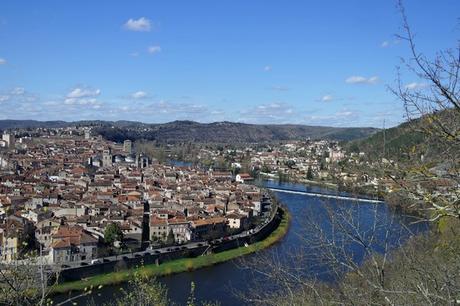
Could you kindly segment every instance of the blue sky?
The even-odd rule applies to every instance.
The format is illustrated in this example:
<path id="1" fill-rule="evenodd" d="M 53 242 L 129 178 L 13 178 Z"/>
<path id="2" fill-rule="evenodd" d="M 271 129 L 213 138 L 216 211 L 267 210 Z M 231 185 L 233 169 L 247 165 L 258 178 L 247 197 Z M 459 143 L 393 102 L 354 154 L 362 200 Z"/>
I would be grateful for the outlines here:
<path id="1" fill-rule="evenodd" d="M 229 1 L 90 1 L 6 0 L 0 2 L 0 119 L 75 120 L 93 119 L 162 122 L 177 120 L 192 120 L 207 122 L 226 120 L 253 123 L 287 123 L 340 126 L 370 126 L 381 127 L 385 118 L 388 127 L 404 120 L 402 106 L 387 89 L 388 84 L 393 86 L 401 56 L 407 56 L 407 46 L 395 38 L 402 25 L 393 0 L 300 1 L 237 0 Z M 417 34 L 417 46 L 427 55 L 458 44 L 460 0 L 435 1 L 411 0 L 405 2 L 409 21 Z M 408 73 L 403 75 L 406 84 L 421 82 Z"/>

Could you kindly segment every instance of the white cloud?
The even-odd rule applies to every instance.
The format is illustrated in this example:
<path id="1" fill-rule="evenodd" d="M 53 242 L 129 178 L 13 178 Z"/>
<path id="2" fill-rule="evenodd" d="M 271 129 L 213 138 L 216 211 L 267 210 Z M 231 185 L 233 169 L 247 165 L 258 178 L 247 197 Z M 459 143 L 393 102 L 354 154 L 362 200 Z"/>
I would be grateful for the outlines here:
<path id="1" fill-rule="evenodd" d="M 161 47 L 159 46 L 149 46 L 147 50 L 150 54 L 153 54 L 161 52 Z"/>
<path id="2" fill-rule="evenodd" d="M 100 105 L 100 102 L 95 98 L 101 94 L 101 90 L 99 89 L 95 89 L 87 87 L 77 87 L 73 89 L 65 96 L 64 103 L 67 105 L 94 105 L 92 106 Z"/>
<path id="3" fill-rule="evenodd" d="M 67 94 L 67 98 L 75 98 L 92 97 L 100 95 L 101 92 L 100 89 L 96 89 L 86 88 L 76 87 Z"/>
<path id="4" fill-rule="evenodd" d="M 100 105 L 100 102 L 95 98 L 66 98 L 63 102 L 67 105 Z"/>
<path id="5" fill-rule="evenodd" d="M 344 117 L 348 117 L 357 115 L 355 113 L 351 111 L 346 111 L 346 110 L 344 111 L 340 111 L 335 114 L 335 116 L 339 118 Z"/>
<path id="6" fill-rule="evenodd" d="M 51 100 L 52 101 L 46 101 L 42 103 L 45 106 L 57 106 L 61 103 L 60 102 Z"/>
<path id="7" fill-rule="evenodd" d="M 123 27 L 127 30 L 141 32 L 149 32 L 151 29 L 151 24 L 150 20 L 144 17 L 142 17 L 138 19 L 130 19 L 125 23 Z"/>
<path id="8" fill-rule="evenodd" d="M 37 94 L 31 93 L 21 87 L 17 87 L 6 92 L 0 92 L 0 104 L 3 108 L 0 112 L 2 116 L 13 119 L 23 118 L 45 120 L 74 120 L 79 119 L 102 118 L 107 114 L 107 110 L 102 102 L 98 101 L 94 96 L 88 96 L 77 98 L 70 98 L 65 95 L 56 96 L 42 100 Z M 69 91 L 70 96 L 80 96 L 84 95 L 83 91 L 91 92 L 94 95 L 101 91 L 84 88 L 79 88 L 83 90 L 81 91 L 75 91 L 75 88 Z M 5 105 L 8 107 L 3 107 Z"/>
<path id="9" fill-rule="evenodd" d="M 357 121 L 359 117 L 359 113 L 346 109 L 344 109 L 331 114 L 317 115 L 308 115 L 304 118 L 308 124 L 315 124 L 333 126 L 350 126 L 357 125 L 352 123 Z"/>
<path id="10" fill-rule="evenodd" d="M 419 89 L 427 87 L 427 84 L 423 83 L 421 83 L 413 82 L 405 85 L 405 89 L 410 90 L 412 90 Z"/>
<path id="11" fill-rule="evenodd" d="M 23 95 L 25 93 L 25 89 L 22 87 L 18 87 L 14 88 L 12 91 L 11 89 L 11 94 L 14 95 Z"/>
<path id="12" fill-rule="evenodd" d="M 133 57 L 138 57 L 139 56 L 139 52 L 131 52 L 129 55 Z"/>
<path id="13" fill-rule="evenodd" d="M 386 40 L 382 42 L 380 46 L 383 48 L 386 48 L 396 45 L 400 43 L 400 39 L 395 39 L 393 40 Z"/>
<path id="14" fill-rule="evenodd" d="M 263 104 L 247 109 L 241 110 L 238 122 L 239 121 L 243 122 L 262 123 L 291 123 L 295 121 L 295 118 L 293 117 L 294 109 L 289 105 L 283 102 L 275 102 L 273 103 Z"/>
<path id="15" fill-rule="evenodd" d="M 271 89 L 277 91 L 289 91 L 289 87 L 276 85 L 277 86 L 272 86 Z"/>
<path id="16" fill-rule="evenodd" d="M 212 112 L 211 110 L 211 115 L 223 115 L 227 112 L 225 112 L 221 110 L 213 110 Z"/>
<path id="17" fill-rule="evenodd" d="M 268 72 L 272 70 L 272 67 L 268 65 L 266 66 L 262 69 L 266 72 Z"/>
<path id="18" fill-rule="evenodd" d="M 160 100 L 149 103 L 138 103 L 137 105 L 129 104 L 128 103 L 112 107 L 107 109 L 107 116 L 123 120 L 128 116 L 133 120 L 137 120 L 147 122 L 167 122 L 175 120 L 193 120 L 202 122 L 215 120 L 218 116 L 222 116 L 221 112 L 214 113 L 205 105 L 184 102 L 184 103 L 167 100 Z"/>
<path id="19" fill-rule="evenodd" d="M 147 93 L 143 91 L 138 91 L 131 94 L 132 95 L 130 96 L 135 99 L 139 99 L 146 98 L 147 97 Z"/>
<path id="20" fill-rule="evenodd" d="M 346 83 L 351 84 L 372 84 L 370 85 L 376 84 L 379 80 L 380 79 L 376 76 L 373 76 L 368 78 L 361 76 L 349 76 L 345 81 Z"/>
<path id="21" fill-rule="evenodd" d="M 329 102 L 333 100 L 334 99 L 332 95 L 324 95 L 321 99 L 322 102 Z"/>
<path id="22" fill-rule="evenodd" d="M 19 103 L 27 103 L 36 102 L 38 98 L 37 96 L 28 92 L 22 87 L 16 87 L 8 91 L 0 92 L 0 103 L 6 103 L 4 104 L 12 103 L 14 106 L 12 110 L 16 110 L 16 105 L 19 105 Z"/>
<path id="23" fill-rule="evenodd" d="M 0 58 L 0 65 L 6 64 L 7 62 L 4 58 Z"/>

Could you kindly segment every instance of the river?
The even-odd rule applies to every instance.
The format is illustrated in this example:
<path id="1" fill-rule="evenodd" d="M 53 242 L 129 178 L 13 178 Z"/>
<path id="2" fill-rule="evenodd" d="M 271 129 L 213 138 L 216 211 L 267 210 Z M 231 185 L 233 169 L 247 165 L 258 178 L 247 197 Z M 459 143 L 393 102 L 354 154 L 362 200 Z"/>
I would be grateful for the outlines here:
<path id="1" fill-rule="evenodd" d="M 305 239 L 314 238 L 313 232 L 306 225 L 313 219 L 326 234 L 331 233 L 331 225 L 328 218 L 331 212 L 346 210 L 359 224 L 359 230 L 366 238 L 371 229 L 380 243 L 389 229 L 389 245 L 395 248 L 408 239 L 410 235 L 419 233 L 427 230 L 427 224 L 421 223 L 415 223 L 413 218 L 400 214 L 393 213 L 386 204 L 374 204 L 351 201 L 341 201 L 333 199 L 321 199 L 313 196 L 275 192 L 276 196 L 283 205 L 287 207 L 292 217 L 291 226 L 288 233 L 280 242 L 261 253 L 280 259 L 281 264 L 289 266 L 295 264 L 302 267 L 302 272 L 306 277 L 315 278 L 328 282 L 333 281 L 327 265 L 312 261 L 315 256 L 313 246 L 305 242 Z M 223 306 L 230 305 L 239 305 L 243 302 L 233 293 L 248 294 L 253 282 L 260 283 L 264 281 L 250 269 L 244 269 L 239 259 L 211 267 L 185 273 L 159 278 L 167 287 L 171 300 L 181 305 L 185 304 L 189 293 L 191 281 L 195 283 L 195 294 L 198 300 L 219 301 Z M 331 191 L 318 187 L 307 187 L 301 184 L 287 183 L 280 183 L 272 181 L 263 181 L 263 186 L 319 193 L 331 193 Z M 120 290 L 120 286 L 110 286 L 101 289 L 91 297 L 98 304 L 114 299 Z M 352 244 L 346 249 L 357 263 L 362 262 L 364 253 L 360 247 Z M 293 259 L 292 253 L 310 254 L 302 259 Z M 372 247 L 377 251 L 381 251 L 381 246 L 377 241 Z M 88 298 L 77 300 L 79 305 L 85 305 Z M 249 255 L 248 260 L 258 259 L 260 255 Z M 375 221 L 379 224 L 378 229 L 373 227 Z M 55 300 L 62 300 L 63 296 L 58 296 Z"/>

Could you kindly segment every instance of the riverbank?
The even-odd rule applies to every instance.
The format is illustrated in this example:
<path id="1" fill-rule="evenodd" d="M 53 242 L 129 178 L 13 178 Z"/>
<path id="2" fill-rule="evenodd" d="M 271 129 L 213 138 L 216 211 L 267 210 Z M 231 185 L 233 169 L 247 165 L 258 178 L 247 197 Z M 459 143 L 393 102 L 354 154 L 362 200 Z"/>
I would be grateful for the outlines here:
<path id="1" fill-rule="evenodd" d="M 86 288 L 119 284 L 128 281 L 133 278 L 134 273 L 139 273 L 148 277 L 153 277 L 164 276 L 183 272 L 187 272 L 215 265 L 227 261 L 265 249 L 273 245 L 282 239 L 287 234 L 290 224 L 291 216 L 286 208 L 280 208 L 281 212 L 281 219 L 277 228 L 268 236 L 264 239 L 249 245 L 225 251 L 218 253 L 191 258 L 184 258 L 166 262 L 162 264 L 158 265 L 153 264 L 141 266 L 133 269 L 97 275 L 83 280 L 62 283 L 54 286 L 51 291 L 52 294 L 59 294 L 71 291 L 82 291 Z"/>

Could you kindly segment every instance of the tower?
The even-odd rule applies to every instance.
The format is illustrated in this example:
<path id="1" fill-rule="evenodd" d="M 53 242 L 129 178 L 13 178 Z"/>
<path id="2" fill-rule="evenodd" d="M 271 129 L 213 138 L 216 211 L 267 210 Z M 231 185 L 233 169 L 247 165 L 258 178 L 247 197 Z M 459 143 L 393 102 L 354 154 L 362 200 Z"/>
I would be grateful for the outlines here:
<path id="1" fill-rule="evenodd" d="M 14 147 L 15 142 L 15 138 L 14 135 L 13 135 L 9 133 L 4 133 L 2 136 L 2 140 L 6 142 L 8 147 Z"/>
<path id="2" fill-rule="evenodd" d="M 123 151 L 127 154 L 129 155 L 132 154 L 132 141 L 130 140 L 125 140 L 123 144 Z"/>
<path id="3" fill-rule="evenodd" d="M 103 167 L 111 167 L 112 165 L 112 156 L 110 148 L 108 150 L 104 150 L 103 153 L 103 157 L 102 161 Z"/>
<path id="4" fill-rule="evenodd" d="M 140 154 L 139 161 L 139 166 L 140 168 L 144 168 L 148 167 L 149 163 L 149 161 L 148 157 L 143 154 Z"/>

